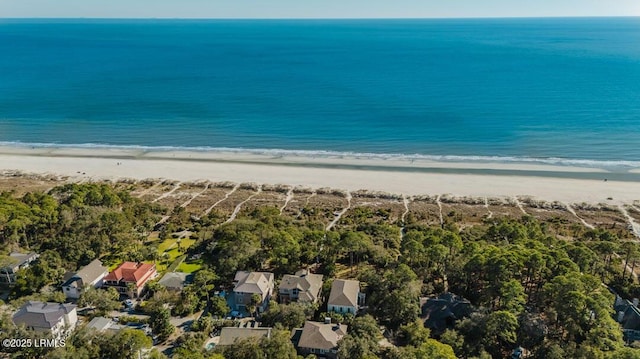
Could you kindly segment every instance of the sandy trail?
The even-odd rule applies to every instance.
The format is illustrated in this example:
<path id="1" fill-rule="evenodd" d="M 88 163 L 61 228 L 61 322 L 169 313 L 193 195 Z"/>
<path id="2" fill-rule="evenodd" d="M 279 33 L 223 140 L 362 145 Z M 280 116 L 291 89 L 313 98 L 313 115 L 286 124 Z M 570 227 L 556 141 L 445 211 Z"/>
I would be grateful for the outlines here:
<path id="1" fill-rule="evenodd" d="M 256 196 L 262 192 L 262 186 L 259 186 L 255 193 L 250 196 L 243 201 L 238 204 L 235 208 L 229 219 L 223 223 L 229 223 L 233 221 L 237 216 L 241 209 L 242 205 L 246 203 Z"/>
<path id="2" fill-rule="evenodd" d="M 213 204 L 213 205 L 206 209 L 200 217 L 203 217 L 207 215 L 218 205 L 224 201 L 229 198 L 229 196 L 235 192 L 240 186 L 240 184 L 236 184 L 229 192 L 227 192 L 223 198 Z"/>
<path id="3" fill-rule="evenodd" d="M 288 204 L 293 198 L 294 196 L 293 192 L 293 188 L 290 188 L 287 193 L 286 196 L 284 205 L 280 208 L 280 215 L 282 215 L 284 210 Z"/>
<path id="4" fill-rule="evenodd" d="M 171 195 L 180 188 L 181 184 L 181 182 L 176 183 L 173 188 L 169 191 L 165 193 L 164 193 L 152 201 L 152 203 L 158 202 L 158 201 L 163 199 L 166 198 Z"/>
<path id="5" fill-rule="evenodd" d="M 350 192 L 348 191 L 347 190 L 346 196 L 347 202 L 347 206 L 342 209 L 336 216 L 332 222 L 326 227 L 326 231 L 328 231 L 332 229 L 338 222 L 343 215 L 350 209 L 351 205 L 351 201 L 352 197 Z"/>

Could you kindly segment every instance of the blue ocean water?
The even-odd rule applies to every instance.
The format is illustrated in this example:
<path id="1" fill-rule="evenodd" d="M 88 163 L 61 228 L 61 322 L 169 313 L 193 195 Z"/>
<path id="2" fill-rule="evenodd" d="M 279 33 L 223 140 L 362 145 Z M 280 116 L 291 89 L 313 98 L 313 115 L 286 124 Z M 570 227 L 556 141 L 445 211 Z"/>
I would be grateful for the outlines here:
<path id="1" fill-rule="evenodd" d="M 559 18 L 551 19 L 353 20 L 0 20 L 0 141 L 5 143 L 88 144 L 127 146 L 268 149 L 421 155 L 460 159 L 487 156 L 502 159 L 559 159 L 609 161 L 640 161 L 640 18 Z"/>

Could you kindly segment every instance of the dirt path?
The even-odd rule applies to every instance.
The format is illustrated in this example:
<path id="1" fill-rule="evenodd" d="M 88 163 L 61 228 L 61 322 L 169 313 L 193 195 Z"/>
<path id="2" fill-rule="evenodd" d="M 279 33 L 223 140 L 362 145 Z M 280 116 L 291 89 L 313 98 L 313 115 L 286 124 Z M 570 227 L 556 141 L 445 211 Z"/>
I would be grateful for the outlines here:
<path id="1" fill-rule="evenodd" d="M 525 215 L 529 214 L 527 213 L 522 205 L 522 204 L 518 198 L 514 196 L 515 197 L 512 197 L 516 205 L 524 215 Z"/>
<path id="2" fill-rule="evenodd" d="M 493 213 L 489 208 L 489 204 L 488 199 L 486 196 L 484 199 L 484 206 L 487 210 L 488 213 L 487 218 L 487 219 L 491 219 L 493 217 Z"/>
<path id="3" fill-rule="evenodd" d="M 189 199 L 182 204 L 181 203 L 180 207 L 184 208 L 188 206 L 193 200 L 201 195 L 209 189 L 210 184 L 208 183 L 207 183 L 204 189 L 194 195 Z"/>
<path id="4" fill-rule="evenodd" d="M 294 195 L 293 192 L 293 188 L 290 188 L 287 193 L 286 196 L 284 205 L 280 208 L 280 214 L 281 216 L 288 203 L 293 199 Z"/>
<path id="5" fill-rule="evenodd" d="M 440 226 L 442 227 L 444 224 L 444 222 L 442 210 L 441 195 L 438 195 L 436 198 L 437 205 L 439 210 L 439 216 Z"/>
<path id="6" fill-rule="evenodd" d="M 262 186 L 259 186 L 256 192 L 243 201 L 238 204 L 235 208 L 233 212 L 228 220 L 223 223 L 228 223 L 232 222 L 237 216 L 237 215 L 241 209 L 242 205 L 246 203 L 256 196 L 262 192 Z"/>
<path id="7" fill-rule="evenodd" d="M 199 217 L 203 217 L 207 215 L 218 205 L 224 201 L 229 198 L 229 196 L 235 192 L 240 186 L 240 184 L 236 184 L 229 192 L 227 192 L 223 198 L 216 202 L 211 206 L 203 212 L 203 214 Z"/>
<path id="8" fill-rule="evenodd" d="M 178 182 L 171 190 L 161 195 L 152 201 L 152 203 L 155 203 L 169 196 L 179 189 L 181 185 L 181 182 Z"/>
<path id="9" fill-rule="evenodd" d="M 570 204 L 566 203 L 564 203 L 565 206 L 567 210 L 579 220 L 585 226 L 590 229 L 594 229 L 596 228 L 592 225 L 586 222 L 583 218 L 579 217 L 575 211 Z"/>
<path id="10" fill-rule="evenodd" d="M 313 191 L 310 196 L 308 196 L 305 202 L 305 208 L 308 205 L 311 198 L 317 195 L 317 192 Z"/>
<path id="11" fill-rule="evenodd" d="M 152 186 L 141 192 L 135 197 L 140 198 L 141 198 L 145 195 L 149 193 L 151 191 L 159 186 L 160 186 L 161 182 L 159 182 L 152 185 Z"/>
<path id="12" fill-rule="evenodd" d="M 636 220 L 631 216 L 623 205 L 619 205 L 618 207 L 627 220 L 629 224 L 631 230 L 635 237 L 640 239 L 640 224 L 636 222 Z"/>
<path id="13" fill-rule="evenodd" d="M 401 226 L 399 230 L 400 232 L 400 236 L 401 240 L 404 238 L 405 222 L 406 215 L 409 213 L 409 205 L 411 198 L 406 197 L 403 193 L 402 198 L 403 204 L 405 209 L 401 216 L 400 221 L 401 219 Z"/>
<path id="14" fill-rule="evenodd" d="M 347 190 L 346 196 L 347 202 L 347 206 L 340 211 L 336 216 L 332 222 L 326 227 L 326 231 L 328 231 L 335 226 L 342 216 L 350 209 L 351 205 L 351 201 L 352 197 L 350 192 L 348 191 Z"/>

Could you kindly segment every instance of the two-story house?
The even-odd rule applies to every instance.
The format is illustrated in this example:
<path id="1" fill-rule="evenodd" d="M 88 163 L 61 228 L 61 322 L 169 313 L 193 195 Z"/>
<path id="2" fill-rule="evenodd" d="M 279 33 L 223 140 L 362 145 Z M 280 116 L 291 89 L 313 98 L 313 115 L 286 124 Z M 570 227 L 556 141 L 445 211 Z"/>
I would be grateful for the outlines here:
<path id="1" fill-rule="evenodd" d="M 157 272 L 154 264 L 129 262 L 125 262 L 104 277 L 103 282 L 103 287 L 112 287 L 117 289 L 119 293 L 132 297 L 138 297 L 142 292 L 146 283 L 157 276 Z"/>
<path id="2" fill-rule="evenodd" d="M 298 352 L 304 356 L 313 354 L 319 357 L 336 358 L 338 343 L 346 334 L 348 329 L 347 325 L 341 324 L 333 324 L 328 320 L 324 323 L 309 321 L 306 322 L 300 336 L 297 346 Z"/>
<path id="3" fill-rule="evenodd" d="M 329 312 L 334 312 L 343 314 L 350 313 L 356 315 L 359 308 L 360 286 L 359 281 L 353 280 L 343 280 L 337 279 L 333 281 L 328 301 L 327 302 Z"/>
<path id="4" fill-rule="evenodd" d="M 267 272 L 256 272 L 238 271 L 234 279 L 234 290 L 235 310 L 250 312 L 251 310 L 252 298 L 255 294 L 261 299 L 257 306 L 258 312 L 263 312 L 267 307 L 273 293 L 274 287 L 274 274 Z"/>
<path id="5" fill-rule="evenodd" d="M 100 260 L 96 259 L 78 271 L 62 285 L 62 289 L 67 299 L 78 299 L 85 290 L 91 287 L 98 288 L 102 285 L 104 277 L 106 277 L 108 273 L 108 269 L 102 265 Z"/>
<path id="6" fill-rule="evenodd" d="M 50 333 L 52 337 L 58 339 L 66 337 L 76 326 L 78 319 L 77 320 L 76 306 L 72 304 L 64 304 L 34 301 L 27 301 L 13 316 L 13 322 L 18 326 L 23 325 L 27 328 L 32 330 Z"/>
<path id="7" fill-rule="evenodd" d="M 301 270 L 292 275 L 284 275 L 278 288 L 279 300 L 283 303 L 288 303 L 294 301 L 316 303 L 319 297 L 323 282 L 323 277 L 319 274 L 314 274 L 310 273 L 306 270 Z"/>
<path id="8" fill-rule="evenodd" d="M 3 259 L 0 265 L 0 285 L 11 285 L 16 282 L 16 277 L 17 273 L 21 270 L 29 267 L 31 263 L 35 261 L 39 256 L 38 254 L 34 253 L 25 253 L 12 252 L 7 258 Z"/>

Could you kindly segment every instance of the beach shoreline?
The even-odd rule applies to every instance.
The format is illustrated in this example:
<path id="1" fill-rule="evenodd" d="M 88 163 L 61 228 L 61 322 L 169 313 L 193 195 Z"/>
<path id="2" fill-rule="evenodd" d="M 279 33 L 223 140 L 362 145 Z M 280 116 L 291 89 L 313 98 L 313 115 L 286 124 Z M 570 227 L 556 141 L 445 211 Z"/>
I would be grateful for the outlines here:
<path id="1" fill-rule="evenodd" d="M 623 204 L 640 200 L 640 174 L 634 169 L 623 171 L 609 171 L 599 168 L 523 163 L 471 162 L 444 162 L 422 159 L 417 160 L 366 158 L 354 156 L 315 156 L 258 154 L 254 152 L 224 151 L 147 150 L 120 148 L 100 148 L 0 146 L 0 171 L 67 176 L 79 179 L 102 180 L 163 178 L 180 181 L 247 182 L 319 188 L 327 187 L 351 191 L 364 190 L 402 194 L 407 196 L 444 194 L 462 197 L 510 197 L 523 196 L 551 202 Z"/>

